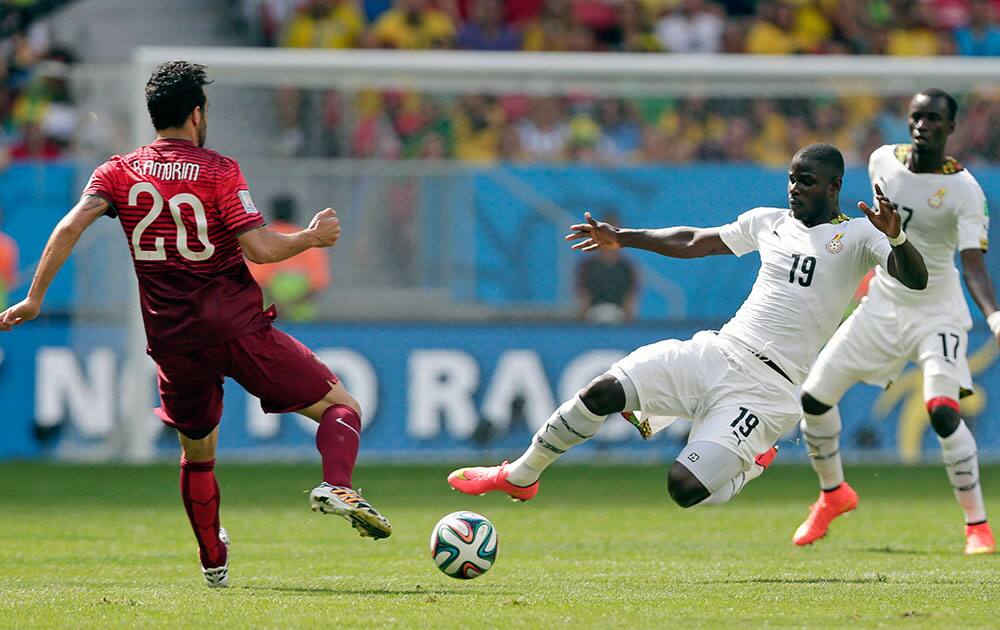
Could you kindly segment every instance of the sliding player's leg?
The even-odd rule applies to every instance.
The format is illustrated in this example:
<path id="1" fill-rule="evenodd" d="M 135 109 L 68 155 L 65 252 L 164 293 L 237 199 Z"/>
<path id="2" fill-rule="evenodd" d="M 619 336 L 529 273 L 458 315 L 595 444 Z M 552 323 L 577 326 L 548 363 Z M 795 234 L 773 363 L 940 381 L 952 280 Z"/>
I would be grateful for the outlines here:
<path id="1" fill-rule="evenodd" d="M 668 492 L 673 500 L 683 508 L 699 505 L 718 505 L 726 503 L 742 491 L 747 484 L 761 475 L 773 461 L 777 454 L 777 446 L 772 447 L 757 457 L 748 468 L 742 458 L 716 443 L 705 441 L 697 441 L 688 444 L 672 465 L 668 473 Z"/>
<path id="2" fill-rule="evenodd" d="M 448 481 L 455 489 L 468 494 L 481 494 L 492 491 L 502 491 L 517 500 L 528 500 L 536 495 L 541 473 L 566 452 L 595 435 L 609 415 L 620 412 L 641 410 L 656 415 L 692 416 L 700 399 L 698 393 L 704 389 L 704 382 L 711 382 L 728 369 L 728 361 L 722 352 L 714 346 L 714 335 L 701 333 L 690 341 L 668 340 L 640 348 L 612 366 L 607 373 L 597 378 L 570 400 L 562 404 L 545 422 L 536 433 L 526 451 L 512 465 L 505 462 L 498 466 L 462 468 L 450 473 Z"/>
<path id="3" fill-rule="evenodd" d="M 536 432 L 527 450 L 513 463 L 504 462 L 497 466 L 461 468 L 451 473 L 448 478 L 449 485 L 466 494 L 482 494 L 492 491 L 503 491 L 516 500 L 527 500 L 534 497 L 538 489 L 540 475 L 564 453 L 595 435 L 609 414 L 638 407 L 638 399 L 634 385 L 628 377 L 619 371 L 610 371 L 596 379 L 557 409 Z"/>
<path id="4" fill-rule="evenodd" d="M 310 502 L 312 510 L 345 517 L 361 535 L 378 539 L 388 537 L 392 532 L 390 522 L 353 488 L 353 472 L 359 448 L 362 425 L 360 406 L 330 370 L 305 346 L 290 336 L 271 327 L 231 342 L 230 375 L 250 393 L 260 398 L 263 411 L 270 413 L 298 412 L 318 422 L 316 445 L 322 460 L 323 482 L 310 493 Z"/>
<path id="5" fill-rule="evenodd" d="M 675 460 L 668 474 L 668 491 L 672 499 L 682 507 L 724 504 L 739 494 L 746 485 L 765 471 L 777 455 L 776 442 L 797 424 L 800 414 L 794 386 L 772 372 L 754 357 L 748 363 L 734 363 L 723 379 L 716 381 L 705 394 L 707 403 L 701 417 L 694 418 L 688 443 Z"/>
<path id="6" fill-rule="evenodd" d="M 627 375 L 619 369 L 613 368 L 592 382 L 574 397 L 559 407 L 536 432 L 529 447 L 522 456 L 507 467 L 509 482 L 517 486 L 525 487 L 536 483 L 544 470 L 569 449 L 584 442 L 597 433 L 609 415 L 628 409 L 638 409 L 639 403 L 635 386 Z"/>

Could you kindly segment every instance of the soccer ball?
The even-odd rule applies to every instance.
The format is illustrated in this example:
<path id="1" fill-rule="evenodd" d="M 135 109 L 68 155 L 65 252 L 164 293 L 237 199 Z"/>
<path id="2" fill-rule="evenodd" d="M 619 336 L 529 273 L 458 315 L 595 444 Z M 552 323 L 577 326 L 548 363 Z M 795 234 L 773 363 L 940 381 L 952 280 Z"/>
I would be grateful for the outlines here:
<path id="1" fill-rule="evenodd" d="M 474 512 L 458 511 L 447 515 L 438 521 L 433 530 L 430 539 L 431 556 L 439 569 L 448 576 L 460 579 L 470 579 L 480 576 L 490 569 L 495 561 L 498 547 L 498 534 L 492 523 L 485 517 Z"/>

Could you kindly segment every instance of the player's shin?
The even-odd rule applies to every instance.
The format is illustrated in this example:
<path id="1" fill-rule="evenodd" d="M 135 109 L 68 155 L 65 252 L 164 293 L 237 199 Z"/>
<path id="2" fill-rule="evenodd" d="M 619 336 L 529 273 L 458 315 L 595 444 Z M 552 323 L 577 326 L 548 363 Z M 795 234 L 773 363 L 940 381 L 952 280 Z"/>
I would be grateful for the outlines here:
<path id="1" fill-rule="evenodd" d="M 219 538 L 219 518 L 220 492 L 214 473 L 215 460 L 192 462 L 182 457 L 180 464 L 180 486 L 182 499 L 193 530 L 199 545 L 199 551 L 202 565 L 205 569 L 225 565 L 227 558 L 226 545 Z"/>
<path id="2" fill-rule="evenodd" d="M 320 421 L 316 436 L 316 446 L 321 455 L 324 481 L 333 486 L 352 488 L 352 475 L 360 444 L 361 419 L 357 411 L 347 405 L 335 404 L 324 412 Z"/>
<path id="3" fill-rule="evenodd" d="M 958 428 L 950 435 L 943 438 L 939 437 L 944 464 L 956 498 L 964 513 L 967 524 L 981 523 L 987 519 L 980 483 L 976 440 L 963 420 L 959 422 Z"/>
<path id="4" fill-rule="evenodd" d="M 755 463 L 750 466 L 748 471 L 742 471 L 734 476 L 720 487 L 712 491 L 711 495 L 698 505 L 717 505 L 726 503 L 742 491 L 747 484 L 758 477 L 765 471 L 766 467 Z"/>
<path id="5" fill-rule="evenodd" d="M 739 493 L 751 479 L 749 473 L 741 472 L 725 483 L 719 488 L 712 492 L 710 496 L 697 505 L 718 505 L 726 503 Z"/>
<path id="6" fill-rule="evenodd" d="M 811 464 L 819 479 L 821 488 L 825 491 L 834 490 L 844 482 L 844 476 L 843 467 L 839 450 L 839 439 L 841 431 L 841 420 L 838 407 L 834 406 L 821 415 L 804 414 L 801 429 L 807 445 Z"/>
<path id="7" fill-rule="evenodd" d="M 533 436 L 531 445 L 519 459 L 507 466 L 507 482 L 519 486 L 526 486 L 536 482 L 544 470 L 569 449 L 587 440 L 597 432 L 607 417 L 595 414 L 586 407 L 578 393 L 570 400 L 562 404 Z"/>
<path id="8" fill-rule="evenodd" d="M 691 442 L 682 450 L 677 459 L 701 484 L 709 492 L 709 496 L 693 505 L 719 505 L 727 502 L 742 491 L 745 485 L 763 473 L 773 456 L 762 465 L 754 461 L 746 470 L 746 464 L 736 453 L 714 442 L 703 440 L 696 440 Z"/>

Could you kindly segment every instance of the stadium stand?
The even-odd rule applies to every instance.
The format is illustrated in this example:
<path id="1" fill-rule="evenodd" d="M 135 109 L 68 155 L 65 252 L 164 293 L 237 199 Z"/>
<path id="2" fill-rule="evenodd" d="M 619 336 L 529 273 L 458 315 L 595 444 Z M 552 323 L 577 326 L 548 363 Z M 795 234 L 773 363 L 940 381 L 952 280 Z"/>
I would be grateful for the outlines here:
<path id="1" fill-rule="evenodd" d="M 748 14 L 746 2 L 698 0 L 521 0 L 513 3 L 488 0 L 225 0 L 191 11 L 190 0 L 160 3 L 160 12 L 143 17 L 133 6 L 124 18 L 135 24 L 171 23 L 178 36 L 159 40 L 174 43 L 239 43 L 327 49 L 372 47 L 453 49 L 789 54 L 1000 54 L 1000 3 L 992 0 L 946 0 L 837 3 L 825 0 L 761 1 Z M 898 103 L 869 98 L 714 102 L 701 99 L 604 99 L 585 96 L 540 100 L 512 94 L 444 98 L 413 93 L 360 92 L 349 96 L 328 92 L 317 97 L 291 88 L 278 90 L 276 112 L 282 136 L 274 146 L 278 155 L 396 159 L 451 158 L 462 160 L 532 162 L 569 160 L 601 164 L 704 161 L 780 164 L 788 147 L 819 136 L 838 141 L 850 163 L 862 163 L 870 150 L 881 143 L 906 140 Z M 0 45 L 0 159 L 58 159 L 74 140 L 77 118 L 65 78 L 74 55 L 52 40 L 50 28 L 38 19 L 66 2 L 8 0 L 1 28 L 7 34 Z M 1000 160 L 1000 129 L 967 125 L 954 142 L 954 150 L 972 162 Z M 115 26 L 104 22 L 123 6 L 120 0 L 86 1 L 89 49 L 83 54 L 89 62 L 110 58 L 100 33 Z M 990 94 L 968 94 L 961 106 L 977 121 L 1000 115 L 1000 104 Z M 323 110 L 319 131 L 302 120 L 305 107 Z M 155 19 L 164 14 L 188 17 L 181 21 Z M 204 18 L 193 31 L 192 13 Z M 345 109 L 357 110 L 357 116 L 342 115 Z"/>
<path id="2" fill-rule="evenodd" d="M 993 55 L 1000 39 L 998 2 L 949 0 L 840 3 L 818 0 L 757 2 L 747 15 L 745 3 L 702 0 L 592 0 L 502 3 L 495 0 L 367 2 L 344 0 L 243 0 L 248 37 L 263 44 L 299 48 L 401 47 L 488 50 L 790 54 Z M 789 148 L 820 136 L 837 141 L 851 163 L 859 164 L 880 144 L 907 140 L 898 103 L 869 98 L 831 100 L 788 99 L 765 105 L 751 102 L 653 99 L 612 100 L 586 97 L 535 100 L 515 95 L 480 95 L 458 99 L 443 99 L 412 93 L 361 93 L 352 105 L 362 113 L 356 120 L 334 114 L 326 118 L 323 134 L 337 140 L 307 147 L 301 122 L 302 92 L 286 90 L 281 93 L 279 112 L 284 135 L 278 147 L 286 155 L 396 159 L 436 157 L 483 161 L 545 162 L 569 160 L 602 164 L 657 162 L 718 161 L 781 164 Z M 956 137 L 955 150 L 976 160 L 997 161 L 1000 149 L 1000 130 Z M 983 116 L 1000 114 L 994 98 L 969 94 L 962 107 Z M 324 94 L 325 111 L 338 112 L 348 106 L 338 94 Z"/>

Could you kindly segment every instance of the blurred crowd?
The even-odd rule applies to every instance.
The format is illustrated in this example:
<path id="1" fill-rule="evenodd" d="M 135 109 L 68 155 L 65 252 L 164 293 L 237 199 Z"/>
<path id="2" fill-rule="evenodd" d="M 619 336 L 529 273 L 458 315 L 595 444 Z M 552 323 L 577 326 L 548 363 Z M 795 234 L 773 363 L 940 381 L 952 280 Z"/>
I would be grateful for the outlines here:
<path id="1" fill-rule="evenodd" d="M 536 162 L 573 161 L 606 164 L 706 161 L 732 161 L 782 165 L 791 151 L 810 140 L 834 141 L 853 163 L 863 162 L 870 151 L 884 142 L 906 142 L 905 100 L 856 97 L 829 99 L 598 98 L 579 94 L 560 97 L 477 94 L 443 97 L 404 92 L 335 93 L 289 89 L 276 90 L 279 141 L 273 150 L 289 156 Z M 239 5 L 250 37 L 262 44 L 295 48 L 452 48 L 476 50 L 662 51 L 688 53 L 859 53 L 1000 55 L 999 0 L 532 0 L 230 0 Z M 0 0 L 0 166 L 13 160 L 52 160 L 64 156 L 81 128 L 69 85 L 72 53 L 52 42 L 44 21 L 31 19 L 66 0 Z M 962 95 L 959 127 L 950 149 L 965 161 L 1000 162 L 1000 127 L 991 123 L 1000 117 L 1000 96 L 995 92 Z"/>
<path id="2" fill-rule="evenodd" d="M 69 51 L 53 43 L 44 22 L 30 19 L 37 14 L 53 8 L 64 2 L 36 0 L 0 0 L 0 169 L 12 160 L 52 160 L 60 158 L 69 150 L 77 125 L 77 111 L 72 101 L 69 86 L 69 68 L 74 58 Z"/>
<path id="3" fill-rule="evenodd" d="M 667 0 L 242 0 L 244 17 L 261 44 L 297 48 L 366 48 L 561 51 L 787 54 L 1000 55 L 1000 0 Z"/>
<path id="4" fill-rule="evenodd" d="M 478 162 L 576 162 L 613 165 L 618 164 L 709 162 L 747 162 L 783 168 L 790 154 L 807 143 L 822 141 L 837 144 L 850 164 L 865 163 L 869 154 L 881 144 L 909 142 L 906 115 L 908 97 L 888 98 L 854 96 L 838 98 L 643 98 L 627 99 L 590 97 L 583 95 L 544 97 L 476 94 L 448 97 L 413 93 L 367 91 L 351 94 L 295 92 L 294 107 L 281 116 L 285 130 L 279 149 L 287 154 L 382 159 L 455 159 Z M 948 149 L 968 163 L 1000 161 L 1000 127 L 992 123 L 1000 116 L 1000 98 L 994 93 L 960 95 L 959 124 Z M 318 129 L 303 130 L 298 116 L 303 100 L 321 101 L 325 116 L 308 118 Z"/>
<path id="5" fill-rule="evenodd" d="M 1000 0 L 724 0 L 272 0 L 244 0 L 245 16 L 261 44 L 297 48 L 386 48 L 515 51 L 594 51 L 785 54 L 1000 55 Z M 710 161 L 752 162 L 781 165 L 793 149 L 817 139 L 837 142 L 852 162 L 862 161 L 880 143 L 907 141 L 904 100 L 867 98 L 806 100 L 746 101 L 691 98 L 678 101 L 660 99 L 532 98 L 516 95 L 468 95 L 445 99 L 410 93 L 313 94 L 311 98 L 293 89 L 279 94 L 280 150 L 283 154 L 392 159 L 404 158 L 619 163 Z M 1000 115 L 1000 101 L 994 93 L 962 99 L 964 121 L 951 149 L 971 161 L 1000 161 L 1000 131 L 983 122 Z M 323 122 L 305 129 L 306 109 Z"/>

